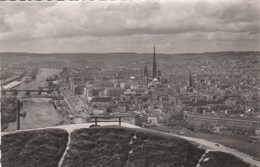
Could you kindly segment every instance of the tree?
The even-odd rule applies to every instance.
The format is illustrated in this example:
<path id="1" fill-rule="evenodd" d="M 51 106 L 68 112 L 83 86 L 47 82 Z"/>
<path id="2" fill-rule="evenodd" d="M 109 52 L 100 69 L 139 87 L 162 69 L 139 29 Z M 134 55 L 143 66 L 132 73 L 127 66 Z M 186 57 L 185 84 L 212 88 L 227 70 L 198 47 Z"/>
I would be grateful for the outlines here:
<path id="1" fill-rule="evenodd" d="M 110 108 L 106 108 L 106 112 L 109 113 L 113 112 L 112 111 Z"/>

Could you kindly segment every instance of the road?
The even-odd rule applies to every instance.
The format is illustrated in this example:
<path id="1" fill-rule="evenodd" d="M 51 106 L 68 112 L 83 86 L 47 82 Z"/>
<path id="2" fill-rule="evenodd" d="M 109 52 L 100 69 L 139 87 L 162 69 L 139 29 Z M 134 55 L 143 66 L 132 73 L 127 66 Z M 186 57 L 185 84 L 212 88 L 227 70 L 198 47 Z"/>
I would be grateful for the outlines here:
<path id="1" fill-rule="evenodd" d="M 254 166 L 259 167 L 260 165 L 260 161 L 255 160 L 254 158 L 244 153 L 237 151 L 237 150 L 226 147 L 218 143 L 216 143 L 202 139 L 191 137 L 176 135 L 172 135 L 174 136 L 182 138 L 186 140 L 194 142 L 199 144 L 203 146 L 205 146 L 211 151 L 219 151 L 224 152 L 235 155 L 235 156 L 240 158 L 244 160 L 246 162 L 250 163 L 252 165 L 256 165 Z"/>
<path id="2" fill-rule="evenodd" d="M 10 83 L 3 86 L 4 89 L 6 90 L 12 88 L 21 84 L 25 81 L 23 80 L 19 81 L 14 81 Z"/>
<path id="3" fill-rule="evenodd" d="M 75 95 L 71 90 L 70 91 L 68 86 L 63 86 L 60 90 L 62 95 L 63 95 L 66 100 L 65 100 L 70 108 L 71 108 L 72 111 L 74 116 L 80 115 L 81 112 L 85 110 L 86 110 L 87 106 L 87 104 L 81 99 L 79 95 Z M 65 87 L 65 91 L 64 89 Z"/>

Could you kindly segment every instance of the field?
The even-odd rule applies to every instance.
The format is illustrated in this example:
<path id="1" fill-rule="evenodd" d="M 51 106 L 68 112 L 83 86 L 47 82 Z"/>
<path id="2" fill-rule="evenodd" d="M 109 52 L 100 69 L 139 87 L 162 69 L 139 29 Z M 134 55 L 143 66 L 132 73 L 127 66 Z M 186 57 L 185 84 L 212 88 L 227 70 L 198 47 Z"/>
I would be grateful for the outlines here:
<path id="1" fill-rule="evenodd" d="M 68 133 L 64 130 L 52 129 L 47 130 L 29 131 L 15 133 L 13 134 L 9 134 L 2 136 L 2 141 L 1 147 L 2 157 L 1 162 L 3 167 L 57 167 L 59 161 L 65 149 L 67 142 L 68 137 Z"/>

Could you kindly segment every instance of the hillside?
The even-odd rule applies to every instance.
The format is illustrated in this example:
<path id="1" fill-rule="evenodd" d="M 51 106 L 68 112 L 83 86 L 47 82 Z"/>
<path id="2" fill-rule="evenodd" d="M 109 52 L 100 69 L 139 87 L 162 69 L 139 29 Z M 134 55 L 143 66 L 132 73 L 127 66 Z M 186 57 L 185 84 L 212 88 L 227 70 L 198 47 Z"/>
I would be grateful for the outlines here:
<path id="1" fill-rule="evenodd" d="M 200 167 L 229 167 L 233 166 L 240 167 L 249 167 L 249 165 L 243 162 L 237 158 L 229 154 L 221 152 L 210 152 L 204 157 L 204 161 L 200 163 Z"/>
<path id="2" fill-rule="evenodd" d="M 63 165 L 65 167 L 99 166 L 114 167 L 116 166 L 121 167 L 125 166 L 130 167 L 135 167 L 172 166 L 176 166 L 194 167 L 204 152 L 204 150 L 197 148 L 188 142 L 178 138 L 159 136 L 155 134 L 127 129 L 117 128 L 94 128 L 92 129 L 80 129 L 73 132 L 71 138 L 70 149 L 65 158 Z M 136 139 L 132 138 L 135 134 Z"/>
<path id="3" fill-rule="evenodd" d="M 47 54 L 25 53 L 0 52 L 0 60 L 2 61 L 2 65 L 6 64 L 10 65 L 13 64 L 18 65 L 22 64 L 31 65 L 31 64 L 40 66 L 47 65 L 53 67 L 64 66 L 65 63 L 67 67 L 68 66 L 95 66 L 105 68 L 125 67 L 132 68 L 143 68 L 144 65 L 148 65 L 150 67 L 152 64 L 152 53 L 51 53 Z M 219 65 L 224 64 L 224 66 L 233 67 L 240 67 L 242 62 L 246 64 L 250 64 L 251 68 L 257 66 L 259 55 L 260 57 L 260 52 L 212 52 L 208 53 L 199 53 L 167 54 L 163 54 L 157 53 L 158 68 L 165 71 L 172 70 L 181 72 L 187 70 L 187 65 L 192 69 L 207 65 L 210 68 L 218 68 Z M 12 60 L 16 60 L 15 62 Z"/>
<path id="4" fill-rule="evenodd" d="M 62 162 L 62 167 L 92 167 L 96 166 L 103 167 L 163 167 L 196 167 L 198 163 L 202 167 L 247 167 L 251 166 L 234 156 L 226 153 L 212 151 L 205 153 L 204 149 L 183 139 L 160 133 L 147 131 L 143 129 L 133 129 L 111 126 L 107 127 L 99 127 L 84 129 L 77 129 L 70 133 L 70 140 L 67 151 Z M 47 129 L 45 130 L 39 130 L 20 132 L 2 136 L 2 167 L 9 167 L 14 166 L 23 167 L 47 167 L 57 166 L 65 149 L 67 142 L 68 133 L 61 129 Z"/>
<path id="5" fill-rule="evenodd" d="M 1 146 L 2 160 L 1 158 L 2 167 L 57 167 L 59 161 L 65 149 L 67 142 L 68 137 L 68 133 L 64 130 L 58 129 L 50 129 L 46 130 L 40 130 L 20 132 L 6 135 L 2 136 L 2 142 Z"/>

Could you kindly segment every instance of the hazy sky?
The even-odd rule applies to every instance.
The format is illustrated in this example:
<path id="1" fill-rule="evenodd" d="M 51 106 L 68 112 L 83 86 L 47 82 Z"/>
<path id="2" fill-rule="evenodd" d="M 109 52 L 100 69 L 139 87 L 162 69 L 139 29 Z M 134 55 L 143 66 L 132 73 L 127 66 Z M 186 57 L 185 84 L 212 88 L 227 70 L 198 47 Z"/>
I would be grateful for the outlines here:
<path id="1" fill-rule="evenodd" d="M 165 53 L 194 52 L 219 51 L 231 51 L 260 50 L 260 0 L 156 0 L 141 0 L 125 1 L 121 0 L 104 2 L 96 0 L 92 1 L 87 0 L 80 2 L 0 2 L 0 51 L 42 52 L 46 53 L 53 52 L 151 52 L 155 43 L 158 52 Z"/>

